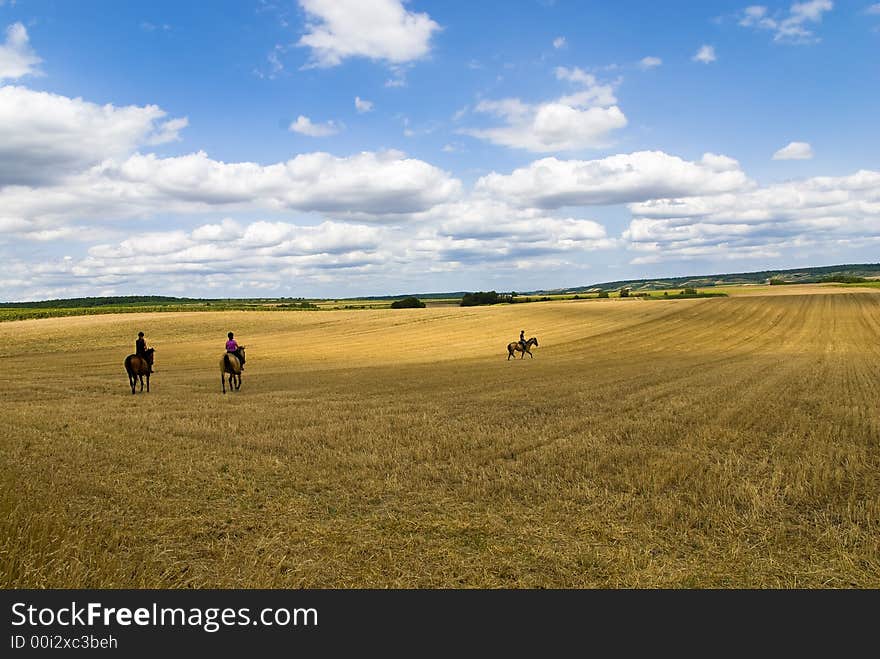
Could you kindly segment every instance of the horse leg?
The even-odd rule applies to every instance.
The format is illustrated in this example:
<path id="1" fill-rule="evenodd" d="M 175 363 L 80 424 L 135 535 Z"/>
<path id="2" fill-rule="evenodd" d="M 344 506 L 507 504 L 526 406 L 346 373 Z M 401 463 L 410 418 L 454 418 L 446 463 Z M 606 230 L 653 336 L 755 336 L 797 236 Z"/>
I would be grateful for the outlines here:
<path id="1" fill-rule="evenodd" d="M 129 382 L 132 394 L 133 395 L 135 394 L 136 384 L 136 380 L 135 376 L 131 373 L 129 373 Z"/>
<path id="2" fill-rule="evenodd" d="M 150 376 L 149 371 L 146 376 L 146 383 L 147 391 L 149 394 L 150 388 Z"/>
<path id="3" fill-rule="evenodd" d="M 224 394 L 226 393 L 225 380 L 225 375 L 226 374 L 221 371 L 221 379 L 222 393 Z"/>
<path id="4" fill-rule="evenodd" d="M 235 377 L 236 386 L 236 390 L 239 390 L 241 385 L 241 375 L 238 373 Z"/>

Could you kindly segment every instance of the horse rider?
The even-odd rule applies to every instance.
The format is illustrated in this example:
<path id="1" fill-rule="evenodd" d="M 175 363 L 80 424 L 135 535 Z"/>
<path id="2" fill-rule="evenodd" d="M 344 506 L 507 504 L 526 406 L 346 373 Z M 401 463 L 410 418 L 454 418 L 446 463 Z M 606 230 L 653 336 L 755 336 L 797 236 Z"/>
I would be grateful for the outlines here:
<path id="1" fill-rule="evenodd" d="M 520 334 L 519 343 L 521 346 L 524 352 L 526 351 L 526 340 L 524 336 L 524 330 L 521 330 Z"/>
<path id="2" fill-rule="evenodd" d="M 245 362 L 244 356 L 241 352 L 240 347 L 234 338 L 234 334 L 231 331 L 227 333 L 228 339 L 226 343 L 226 349 L 227 353 L 235 354 L 239 361 L 241 370 L 243 370 Z"/>
<path id="3" fill-rule="evenodd" d="M 149 364 L 149 372 L 153 373 L 153 366 L 147 352 L 146 342 L 144 336 L 144 334 L 141 330 L 138 334 L 138 338 L 135 343 L 136 355 L 144 359 Z"/>

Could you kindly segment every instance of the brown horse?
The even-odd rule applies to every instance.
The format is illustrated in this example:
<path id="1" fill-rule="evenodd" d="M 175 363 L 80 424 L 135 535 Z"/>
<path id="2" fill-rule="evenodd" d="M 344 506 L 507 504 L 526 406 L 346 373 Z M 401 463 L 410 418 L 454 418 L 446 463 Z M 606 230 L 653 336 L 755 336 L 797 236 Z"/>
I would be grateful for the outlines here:
<path id="1" fill-rule="evenodd" d="M 221 380 L 222 392 L 226 394 L 226 383 L 225 378 L 228 376 L 230 391 L 239 390 L 241 385 L 241 363 L 236 355 L 226 352 L 220 360 Z M 241 346 L 238 348 L 244 357 L 245 352 L 245 348 Z"/>
<path id="2" fill-rule="evenodd" d="M 522 352 L 521 359 L 524 358 L 525 354 L 528 353 L 532 359 L 533 356 L 530 350 L 532 345 L 538 348 L 538 340 L 534 337 L 532 337 L 526 341 L 524 346 L 518 341 L 509 343 L 507 346 L 508 352 L 508 361 L 511 357 L 515 357 L 515 352 L 517 351 Z"/>
<path id="3" fill-rule="evenodd" d="M 144 377 L 146 377 L 147 392 L 150 392 L 150 378 L 151 368 L 154 358 L 154 348 L 148 348 L 144 357 L 133 353 L 129 355 L 124 359 L 124 366 L 129 378 L 129 382 L 132 394 L 134 395 L 137 382 L 140 381 L 140 391 L 143 392 L 144 386 Z"/>

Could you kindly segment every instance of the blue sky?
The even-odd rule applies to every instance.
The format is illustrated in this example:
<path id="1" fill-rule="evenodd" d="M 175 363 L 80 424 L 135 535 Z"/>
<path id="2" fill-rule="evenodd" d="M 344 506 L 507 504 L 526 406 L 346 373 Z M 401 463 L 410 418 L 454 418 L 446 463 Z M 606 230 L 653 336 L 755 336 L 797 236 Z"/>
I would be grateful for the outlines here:
<path id="1" fill-rule="evenodd" d="M 6 266 L 0 274 L 0 300 L 115 294 L 332 297 L 456 290 L 526 290 L 581 285 L 615 279 L 878 261 L 880 242 L 880 3 L 821 0 L 759 4 L 744 2 L 602 2 L 534 0 L 471 3 L 385 0 L 331 0 L 142 3 L 0 0 L 0 252 Z"/>

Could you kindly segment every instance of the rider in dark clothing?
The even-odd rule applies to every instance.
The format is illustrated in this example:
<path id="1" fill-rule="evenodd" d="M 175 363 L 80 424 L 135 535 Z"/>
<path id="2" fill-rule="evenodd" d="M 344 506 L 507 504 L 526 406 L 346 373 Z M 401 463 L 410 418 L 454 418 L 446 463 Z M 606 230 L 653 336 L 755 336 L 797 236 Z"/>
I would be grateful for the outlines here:
<path id="1" fill-rule="evenodd" d="M 519 342 L 525 352 L 526 349 L 526 341 L 524 335 L 524 330 L 521 330 L 520 335 Z"/>
<path id="2" fill-rule="evenodd" d="M 152 374 L 153 370 L 152 364 L 147 353 L 146 340 L 145 342 L 144 334 L 142 331 L 138 333 L 138 338 L 135 345 L 136 351 L 136 355 L 143 358 L 148 362 L 150 371 Z"/>

